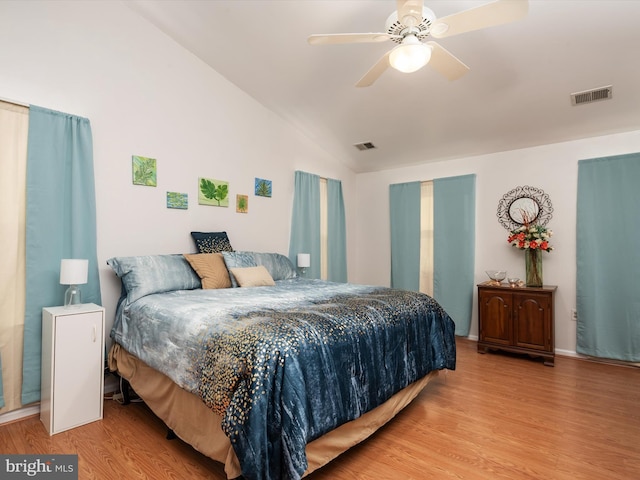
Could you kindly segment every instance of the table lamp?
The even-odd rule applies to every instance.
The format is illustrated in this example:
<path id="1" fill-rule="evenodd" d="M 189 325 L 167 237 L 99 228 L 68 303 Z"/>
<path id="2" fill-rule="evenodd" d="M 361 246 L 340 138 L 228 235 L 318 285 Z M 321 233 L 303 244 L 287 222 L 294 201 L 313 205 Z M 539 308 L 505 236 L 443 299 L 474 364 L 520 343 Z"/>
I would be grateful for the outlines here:
<path id="1" fill-rule="evenodd" d="M 61 259 L 60 276 L 60 284 L 69 286 L 65 293 L 64 304 L 65 307 L 81 304 L 81 293 L 79 285 L 87 283 L 88 277 L 88 259 Z"/>
<path id="2" fill-rule="evenodd" d="M 302 274 L 304 275 L 306 268 L 310 267 L 310 254 L 308 253 L 298 253 L 297 256 L 297 267 L 301 269 Z"/>

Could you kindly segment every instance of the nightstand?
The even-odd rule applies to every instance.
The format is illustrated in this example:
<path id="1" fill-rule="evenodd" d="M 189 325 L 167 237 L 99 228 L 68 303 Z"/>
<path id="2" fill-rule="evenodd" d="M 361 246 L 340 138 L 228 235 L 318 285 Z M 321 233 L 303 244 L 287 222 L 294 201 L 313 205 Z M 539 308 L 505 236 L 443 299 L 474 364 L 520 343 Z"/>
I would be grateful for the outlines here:
<path id="1" fill-rule="evenodd" d="M 529 287 L 511 287 L 505 284 L 498 286 L 493 286 L 482 284 L 478 286 L 478 303 L 479 337 L 477 348 L 481 354 L 493 349 L 525 354 L 542 357 L 546 366 L 554 366 L 554 296 L 557 286 Z"/>
<path id="2" fill-rule="evenodd" d="M 105 311 L 103 307 L 93 304 L 82 304 L 69 307 L 49 307 L 43 309 L 42 328 L 41 404 L 40 409 L 40 418 L 50 435 L 98 420 L 103 418 L 104 362 L 104 335 Z"/>

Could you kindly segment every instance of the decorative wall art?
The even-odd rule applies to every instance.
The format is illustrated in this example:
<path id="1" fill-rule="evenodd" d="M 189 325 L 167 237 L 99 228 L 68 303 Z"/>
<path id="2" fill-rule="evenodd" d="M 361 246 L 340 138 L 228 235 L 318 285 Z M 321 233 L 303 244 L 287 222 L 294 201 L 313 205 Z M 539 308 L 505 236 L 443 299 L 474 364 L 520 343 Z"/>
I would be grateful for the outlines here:
<path id="1" fill-rule="evenodd" d="M 259 178 L 255 177 L 255 196 L 272 197 L 272 182 L 273 181 Z"/>
<path id="2" fill-rule="evenodd" d="M 198 203 L 201 205 L 209 205 L 223 207 L 229 207 L 229 186 L 228 182 L 214 179 L 203 178 L 199 178 L 198 183 L 199 183 L 198 194 Z"/>
<path id="3" fill-rule="evenodd" d="M 239 213 L 248 213 L 248 195 L 243 195 L 239 194 L 237 195 L 236 196 L 236 212 Z"/>
<path id="4" fill-rule="evenodd" d="M 156 159 L 134 155 L 132 158 L 132 166 L 133 184 L 136 185 L 150 186 L 157 187 L 157 176 Z"/>
<path id="5" fill-rule="evenodd" d="M 553 209 L 551 201 L 548 195 L 541 189 L 530 186 L 518 186 L 503 195 L 498 204 L 497 215 L 500 224 L 507 230 L 513 230 L 527 223 L 535 223 L 543 226 L 547 224 L 552 217 Z"/>
<path id="6" fill-rule="evenodd" d="M 188 209 L 188 193 L 171 192 L 167 192 L 166 197 L 166 207 L 173 209 Z"/>

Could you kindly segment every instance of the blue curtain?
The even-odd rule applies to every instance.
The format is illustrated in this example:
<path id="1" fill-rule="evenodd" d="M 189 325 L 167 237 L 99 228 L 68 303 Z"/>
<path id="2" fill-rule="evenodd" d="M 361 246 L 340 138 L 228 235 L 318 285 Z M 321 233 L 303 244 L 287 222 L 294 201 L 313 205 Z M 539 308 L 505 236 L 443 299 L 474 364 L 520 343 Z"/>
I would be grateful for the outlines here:
<path id="1" fill-rule="evenodd" d="M 346 230 L 346 224 L 344 204 L 341 181 L 332 179 L 327 179 L 328 241 L 328 280 L 338 282 L 347 282 Z"/>
<path id="2" fill-rule="evenodd" d="M 391 185 L 389 190 L 390 200 L 391 260 L 391 287 L 406 290 L 419 291 L 420 281 L 420 206 L 421 182 L 411 182 Z"/>
<path id="3" fill-rule="evenodd" d="M 640 211 L 640 194 L 638 188 L 640 177 L 640 153 L 587 160 L 578 162 L 577 229 L 576 233 L 577 263 L 576 305 L 578 314 L 577 335 L 577 352 L 587 355 L 636 362 L 640 361 L 640 273 L 640 250 L 637 245 L 640 234 L 640 223 L 637 216 Z"/>
<path id="4" fill-rule="evenodd" d="M 292 221 L 289 252 L 289 257 L 295 266 L 297 253 L 310 253 L 311 266 L 305 271 L 305 278 L 320 278 L 321 269 L 320 254 L 320 176 L 300 171 L 295 171 L 294 200 L 292 214 Z"/>
<path id="5" fill-rule="evenodd" d="M 91 126 L 88 119 L 50 110 L 31 105 L 29 118 L 27 166 L 26 254 L 26 302 L 25 311 L 22 404 L 28 404 L 40 400 L 41 340 L 42 307 L 63 305 L 65 287 L 59 284 L 60 259 L 65 258 L 83 258 L 89 260 L 88 284 L 81 286 L 83 303 L 101 304 L 96 248 L 96 215 Z"/>
<path id="6" fill-rule="evenodd" d="M 434 298 L 440 303 L 456 324 L 455 335 L 465 336 L 469 334 L 473 307 L 475 244 L 475 174 L 437 179 L 433 180 L 434 226 Z"/>

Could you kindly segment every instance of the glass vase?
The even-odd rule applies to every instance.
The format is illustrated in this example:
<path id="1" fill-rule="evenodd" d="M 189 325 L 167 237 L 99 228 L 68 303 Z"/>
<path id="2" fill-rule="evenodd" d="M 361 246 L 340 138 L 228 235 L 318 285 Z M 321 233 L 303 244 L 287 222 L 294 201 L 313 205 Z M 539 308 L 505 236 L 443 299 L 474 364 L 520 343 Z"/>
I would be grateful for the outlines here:
<path id="1" fill-rule="evenodd" d="M 526 249 L 525 252 L 526 278 L 526 287 L 542 287 L 543 283 L 542 266 L 542 250 L 538 249 Z"/>

